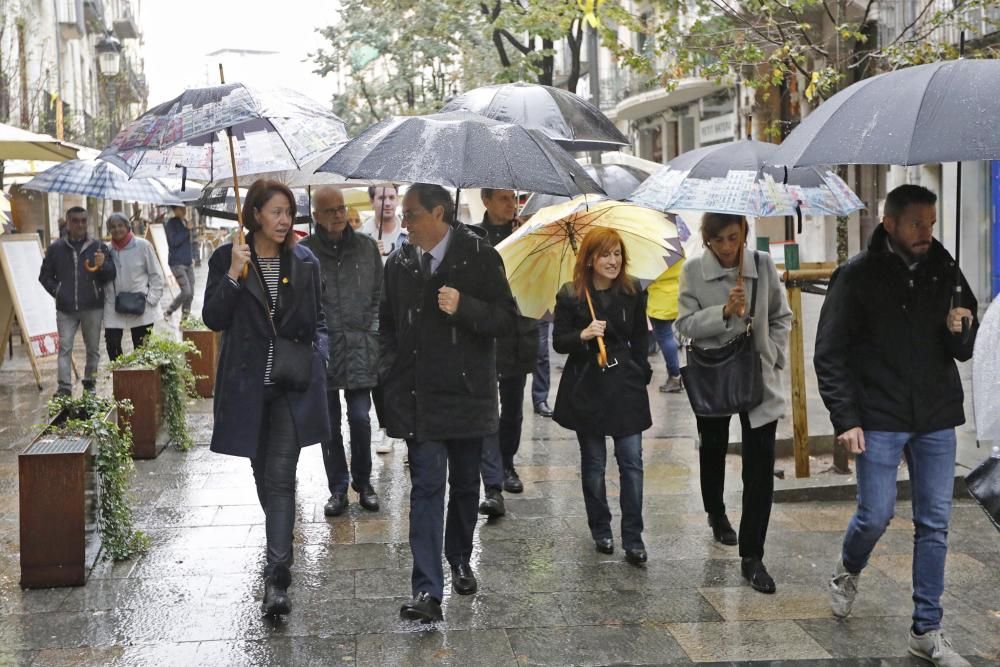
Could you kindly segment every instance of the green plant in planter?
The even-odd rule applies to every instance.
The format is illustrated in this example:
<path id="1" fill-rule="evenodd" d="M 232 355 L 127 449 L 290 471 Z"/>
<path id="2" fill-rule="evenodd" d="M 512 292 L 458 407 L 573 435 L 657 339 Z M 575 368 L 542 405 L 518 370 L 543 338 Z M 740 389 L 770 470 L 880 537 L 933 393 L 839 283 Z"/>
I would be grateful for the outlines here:
<path id="1" fill-rule="evenodd" d="M 126 559 L 148 550 L 150 541 L 148 535 L 134 529 L 133 511 L 129 504 L 130 483 L 134 468 L 131 453 L 131 432 L 105 420 L 105 416 L 116 407 L 120 414 L 129 414 L 133 408 L 128 400 L 117 403 L 112 399 L 85 392 L 81 398 L 57 397 L 48 402 L 49 417 L 54 417 L 63 411 L 66 419 L 49 427 L 48 432 L 63 435 L 76 435 L 90 438 L 96 445 L 95 462 L 99 479 L 98 529 L 101 535 L 103 556 L 117 561 Z"/>
<path id="2" fill-rule="evenodd" d="M 194 444 L 186 425 L 187 399 L 196 397 L 195 388 L 196 379 L 186 359 L 186 353 L 201 354 L 191 341 L 176 341 L 158 334 L 152 333 L 146 339 L 142 346 L 111 363 L 111 368 L 145 368 L 160 367 L 163 386 L 164 402 L 164 416 L 171 439 L 179 449 L 186 451 L 192 448 Z"/>
<path id="3" fill-rule="evenodd" d="M 183 332 L 185 330 L 190 331 L 208 331 L 209 328 L 200 317 L 189 316 L 182 319 L 180 323 L 180 327 Z"/>

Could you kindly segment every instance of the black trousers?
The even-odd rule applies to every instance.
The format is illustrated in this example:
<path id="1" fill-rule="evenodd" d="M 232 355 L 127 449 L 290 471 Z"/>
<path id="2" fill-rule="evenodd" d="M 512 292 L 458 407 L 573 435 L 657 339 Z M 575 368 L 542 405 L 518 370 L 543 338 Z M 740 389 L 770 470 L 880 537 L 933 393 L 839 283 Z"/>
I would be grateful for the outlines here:
<path id="1" fill-rule="evenodd" d="M 123 352 L 122 345 L 123 333 L 123 329 L 119 328 L 105 328 L 105 339 L 109 360 L 113 361 L 122 356 Z M 133 348 L 139 348 L 153 329 L 153 324 L 134 327 L 130 329 L 131 337 L 133 344 Z"/>
<path id="2" fill-rule="evenodd" d="M 296 469 L 300 451 L 290 407 L 284 392 L 269 386 L 264 389 L 265 395 L 261 433 L 256 455 L 251 462 L 258 498 L 265 515 L 267 577 L 276 565 L 292 566 L 293 558 L 293 532 L 295 517 L 295 495 Z"/>
<path id="3" fill-rule="evenodd" d="M 776 421 L 751 429 L 747 413 L 740 413 L 742 432 L 742 478 L 743 482 L 742 513 L 739 529 L 739 553 L 741 557 L 763 558 L 765 541 L 773 499 L 774 479 Z M 700 439 L 699 455 L 701 490 L 705 511 L 711 515 L 724 514 L 726 510 L 723 500 L 726 458 L 729 442 L 729 417 L 710 418 L 697 416 L 697 426 Z"/>
<path id="4" fill-rule="evenodd" d="M 439 601 L 443 599 L 444 580 L 441 556 L 443 543 L 445 557 L 452 567 L 469 563 L 472 554 L 474 533 L 478 516 L 479 490 L 479 469 L 481 454 L 482 438 L 439 441 L 407 440 L 411 483 L 409 523 L 409 540 L 413 561 L 411 581 L 413 594 L 426 592 Z M 444 504 L 446 482 L 449 489 L 446 523 Z"/>

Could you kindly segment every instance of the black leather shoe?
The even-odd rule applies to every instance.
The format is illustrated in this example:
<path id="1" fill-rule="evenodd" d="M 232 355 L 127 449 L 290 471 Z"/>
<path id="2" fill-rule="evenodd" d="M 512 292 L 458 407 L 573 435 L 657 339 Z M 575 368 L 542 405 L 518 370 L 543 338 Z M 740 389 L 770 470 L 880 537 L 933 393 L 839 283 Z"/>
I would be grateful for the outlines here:
<path id="1" fill-rule="evenodd" d="M 547 401 L 542 401 L 544 402 L 539 403 L 534 406 L 534 412 L 539 415 L 546 418 L 551 418 L 553 414 L 552 410 L 547 403 Z"/>
<path id="2" fill-rule="evenodd" d="M 614 550 L 614 543 L 612 538 L 600 538 L 595 540 L 595 547 L 598 552 L 606 554 L 613 554 Z"/>
<path id="3" fill-rule="evenodd" d="M 440 602 L 425 592 L 420 592 L 409 602 L 402 605 L 400 611 L 400 617 L 405 620 L 419 621 L 423 623 L 429 623 L 443 620 L 443 615 L 441 609 Z"/>
<path id="4" fill-rule="evenodd" d="M 510 493 L 522 493 L 524 489 L 523 484 L 514 468 L 504 470 L 503 490 Z"/>
<path id="5" fill-rule="evenodd" d="M 324 514 L 328 517 L 338 516 L 344 513 L 348 506 L 348 501 L 345 493 L 333 493 L 324 507 Z"/>
<path id="6" fill-rule="evenodd" d="M 352 487 L 359 495 L 359 503 L 361 507 L 369 511 L 375 512 L 379 511 L 380 506 L 378 496 L 369 482 L 360 487 L 352 483 Z"/>
<path id="7" fill-rule="evenodd" d="M 638 549 L 625 549 L 625 560 L 631 564 L 637 566 L 647 562 L 648 558 L 646 550 L 642 548 Z"/>
<path id="8" fill-rule="evenodd" d="M 291 582 L 290 572 L 287 566 L 281 565 L 275 565 L 270 575 L 265 578 L 265 589 L 261 609 L 265 615 L 284 615 L 290 613 L 291 607 L 287 589 Z"/>
<path id="9" fill-rule="evenodd" d="M 738 537 L 726 515 L 722 514 L 720 515 L 708 515 L 708 522 L 712 530 L 713 534 L 715 540 L 725 545 L 733 546 L 738 544 Z"/>
<path id="10" fill-rule="evenodd" d="M 479 513 L 491 518 L 497 518 L 505 515 L 505 503 L 500 489 L 492 488 L 488 488 L 485 492 L 485 499 L 479 504 Z"/>
<path id="11" fill-rule="evenodd" d="M 767 571 L 764 565 L 760 559 L 755 558 L 743 557 L 741 563 L 741 567 L 742 575 L 750 584 L 753 589 L 766 594 L 772 594 L 776 592 L 776 586 L 774 581 Z"/>
<path id="12" fill-rule="evenodd" d="M 451 569 L 453 590 L 460 595 L 470 595 L 476 593 L 478 589 L 478 583 L 470 564 L 464 564 Z"/>

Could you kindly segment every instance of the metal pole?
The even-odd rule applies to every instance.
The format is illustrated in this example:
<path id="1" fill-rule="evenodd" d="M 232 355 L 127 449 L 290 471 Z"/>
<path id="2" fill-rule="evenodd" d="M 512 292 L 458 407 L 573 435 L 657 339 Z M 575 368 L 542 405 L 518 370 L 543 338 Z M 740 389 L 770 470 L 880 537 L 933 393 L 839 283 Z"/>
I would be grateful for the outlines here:
<path id="1" fill-rule="evenodd" d="M 587 46 L 589 70 L 589 82 L 591 93 L 591 101 L 595 107 L 600 108 L 600 90 L 599 59 L 598 36 L 596 28 L 592 27 L 587 27 Z M 595 150 L 590 153 L 590 160 L 592 164 L 602 164 L 601 150 Z"/>

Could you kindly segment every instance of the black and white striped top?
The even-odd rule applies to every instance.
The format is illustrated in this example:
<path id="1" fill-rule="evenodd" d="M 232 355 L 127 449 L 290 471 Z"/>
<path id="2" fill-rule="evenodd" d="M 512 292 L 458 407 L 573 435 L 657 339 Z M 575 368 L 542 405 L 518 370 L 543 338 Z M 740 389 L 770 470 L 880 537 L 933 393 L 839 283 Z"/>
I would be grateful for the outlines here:
<path id="1" fill-rule="evenodd" d="M 280 276 L 280 257 L 257 257 L 262 277 L 269 293 L 271 305 L 271 314 L 272 318 L 276 315 L 275 311 L 278 295 L 278 288 Z M 274 383 L 270 380 L 272 368 L 274 349 L 273 339 L 269 346 L 264 379 L 264 385 L 270 385 Z"/>

